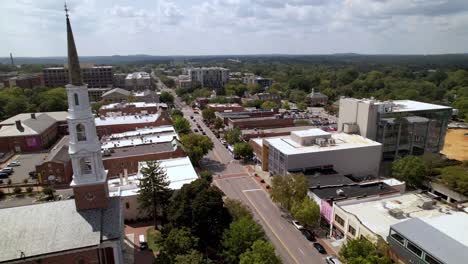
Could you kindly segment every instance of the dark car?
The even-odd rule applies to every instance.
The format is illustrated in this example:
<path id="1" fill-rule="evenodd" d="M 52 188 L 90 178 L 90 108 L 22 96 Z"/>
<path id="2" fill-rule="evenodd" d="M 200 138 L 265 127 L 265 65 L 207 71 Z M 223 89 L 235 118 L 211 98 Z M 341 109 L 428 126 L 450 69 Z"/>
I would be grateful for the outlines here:
<path id="1" fill-rule="evenodd" d="M 0 172 L 0 179 L 5 179 L 9 177 L 9 174 L 5 172 Z"/>
<path id="2" fill-rule="evenodd" d="M 325 249 L 320 243 L 316 242 L 314 243 L 313 244 L 313 245 L 319 253 L 324 254 L 326 254 L 327 253 Z"/>
<path id="3" fill-rule="evenodd" d="M 302 233 L 306 239 L 313 242 L 315 241 L 315 237 L 313 233 L 313 232 L 303 229 L 305 230 L 301 230 Z"/>

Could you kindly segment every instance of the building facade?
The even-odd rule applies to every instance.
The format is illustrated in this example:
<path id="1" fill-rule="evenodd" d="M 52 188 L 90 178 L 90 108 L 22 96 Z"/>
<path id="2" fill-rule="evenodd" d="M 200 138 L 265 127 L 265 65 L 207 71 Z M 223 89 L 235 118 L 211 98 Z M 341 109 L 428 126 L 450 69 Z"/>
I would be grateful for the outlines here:
<path id="1" fill-rule="evenodd" d="M 192 82 L 192 86 L 195 82 L 199 84 L 204 88 L 213 89 L 218 92 L 222 92 L 224 85 L 228 82 L 229 78 L 229 70 L 224 68 L 218 67 L 204 67 L 200 68 L 192 68 L 188 69 L 188 74 Z"/>
<path id="2" fill-rule="evenodd" d="M 448 122 L 453 109 L 449 107 L 408 100 L 387 101 L 383 102 L 370 99 L 363 99 L 345 98 L 340 100 L 339 116 L 338 123 L 338 132 L 355 133 L 383 144 L 383 158 L 391 160 L 406 155 L 421 155 L 427 152 L 437 153 L 443 148 Z"/>
<path id="3" fill-rule="evenodd" d="M 151 89 L 151 79 L 150 74 L 149 74 L 145 72 L 133 72 L 135 73 L 128 74 L 125 79 L 125 88 L 128 90 L 144 90 Z"/>
<path id="4" fill-rule="evenodd" d="M 90 102 L 100 102 L 102 99 L 102 95 L 106 93 L 112 89 L 110 88 L 88 88 L 88 94 Z"/>
<path id="5" fill-rule="evenodd" d="M 25 88 L 32 89 L 38 87 L 42 87 L 44 86 L 44 82 L 41 74 L 23 74 L 25 75 L 21 75 L 13 77 L 3 81 L 5 89 L 6 88 L 17 87 L 21 88 Z"/>
<path id="6" fill-rule="evenodd" d="M 90 64 L 83 64 L 81 69 L 84 83 L 88 84 L 89 87 L 96 88 L 107 88 L 113 86 L 113 70 L 112 66 L 97 66 Z M 50 88 L 57 87 L 64 87 L 68 82 L 69 71 L 68 70 L 68 66 L 63 67 L 52 67 L 43 69 L 43 77 L 45 86 Z"/>

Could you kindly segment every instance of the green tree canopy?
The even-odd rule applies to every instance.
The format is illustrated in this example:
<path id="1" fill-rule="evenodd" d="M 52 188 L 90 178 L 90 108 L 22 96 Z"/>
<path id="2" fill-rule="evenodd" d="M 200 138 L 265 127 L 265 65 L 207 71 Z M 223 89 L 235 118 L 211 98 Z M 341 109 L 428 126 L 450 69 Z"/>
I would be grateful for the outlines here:
<path id="1" fill-rule="evenodd" d="M 197 165 L 204 155 L 206 155 L 209 151 L 213 149 L 213 143 L 209 137 L 202 135 L 192 133 L 188 134 L 182 136 L 180 140 L 185 150 L 193 164 Z"/>
<path id="2" fill-rule="evenodd" d="M 196 250 L 191 250 L 189 253 L 181 255 L 178 255 L 175 257 L 174 264 L 208 264 L 213 263 L 211 260 L 207 259 L 205 260 L 202 254 Z"/>
<path id="3" fill-rule="evenodd" d="M 302 174 L 289 174 L 284 176 L 277 176 L 273 177 L 272 181 L 272 185 L 270 195 L 273 201 L 279 204 L 284 208 L 291 211 L 292 206 L 297 202 L 303 201 L 307 194 L 308 187 L 308 183 L 306 177 Z"/>
<path id="4" fill-rule="evenodd" d="M 437 181 L 445 185 L 454 191 L 462 194 L 468 197 L 468 168 L 461 166 L 449 166 L 440 169 L 441 173 Z"/>
<path id="5" fill-rule="evenodd" d="M 233 129 L 228 129 L 225 133 L 224 137 L 227 143 L 231 145 L 233 145 L 241 141 L 241 132 L 239 128 L 231 128 Z"/>
<path id="6" fill-rule="evenodd" d="M 400 180 L 405 181 L 408 185 L 416 188 L 421 187 L 427 176 L 427 169 L 425 164 L 423 160 L 419 157 L 409 155 L 409 156 L 395 160 L 392 164 L 392 176 Z"/>
<path id="7" fill-rule="evenodd" d="M 226 198 L 224 202 L 224 204 L 232 218 L 234 222 L 235 221 L 239 220 L 239 219 L 244 217 L 248 218 L 252 218 L 252 213 L 248 207 L 243 204 L 240 200 L 230 198 Z"/>
<path id="8" fill-rule="evenodd" d="M 196 249 L 198 246 L 199 238 L 192 235 L 191 230 L 185 226 L 180 228 L 175 228 L 171 229 L 169 233 L 165 239 L 163 249 L 171 259 L 175 259 L 177 255 L 183 255 L 191 253 L 191 250 Z"/>
<path id="9" fill-rule="evenodd" d="M 169 200 L 171 193 L 169 186 L 170 182 L 167 178 L 166 172 L 160 166 L 158 162 L 154 161 L 147 161 L 145 166 L 140 169 L 143 176 L 138 183 L 139 190 L 137 200 L 138 200 L 139 208 L 143 215 L 147 215 L 153 218 L 153 223 L 156 230 L 157 228 L 157 222 L 158 218 L 164 219 Z"/>
<path id="10" fill-rule="evenodd" d="M 282 262 L 279 257 L 275 255 L 275 251 L 273 246 L 269 242 L 262 240 L 258 240 L 253 243 L 250 249 L 247 249 L 240 257 L 240 264 L 281 264 Z"/>
<path id="11" fill-rule="evenodd" d="M 356 239 L 348 240 L 344 246 L 341 249 L 339 253 L 341 258 L 348 264 L 390 264 L 393 262 L 385 256 L 382 252 L 379 252 L 374 244 L 365 238 Z"/>
<path id="12" fill-rule="evenodd" d="M 170 93 L 166 91 L 162 91 L 164 92 L 161 92 L 160 96 L 160 100 L 162 103 L 173 104 L 174 102 L 174 96 Z"/>
<path id="13" fill-rule="evenodd" d="M 173 126 L 177 133 L 180 134 L 187 134 L 191 132 L 191 126 L 189 121 L 183 117 L 179 116 L 175 116 L 173 119 Z"/>
<path id="14" fill-rule="evenodd" d="M 202 115 L 203 119 L 207 120 L 207 122 L 211 124 L 215 119 L 216 118 L 215 114 L 215 110 L 212 108 L 204 108 L 206 109 L 202 110 Z"/>
<path id="15" fill-rule="evenodd" d="M 247 217 L 243 217 L 238 220 L 231 223 L 229 229 L 225 231 L 223 235 L 223 239 L 222 243 L 223 247 L 222 255 L 227 263 L 238 263 L 240 255 L 250 248 L 255 241 L 264 238 L 264 234 L 262 228 L 252 219 Z"/>
<path id="16" fill-rule="evenodd" d="M 316 226 L 319 224 L 318 222 L 320 218 L 320 208 L 317 204 L 317 203 L 312 200 L 308 197 L 306 196 L 303 200 L 295 203 L 292 207 L 291 212 L 295 219 L 306 225 L 311 227 Z"/>
<path id="17" fill-rule="evenodd" d="M 218 130 L 224 128 L 225 126 L 223 119 L 219 117 L 216 117 L 215 121 L 214 119 L 214 128 Z"/>
<path id="18" fill-rule="evenodd" d="M 267 110 L 269 110 L 279 108 L 279 104 L 275 102 L 271 101 L 266 101 L 262 103 L 261 108 Z"/>
<path id="19" fill-rule="evenodd" d="M 252 158 L 254 155 L 252 147 L 247 143 L 245 142 L 234 143 L 234 154 L 237 155 L 243 159 L 246 160 L 252 159 Z"/>

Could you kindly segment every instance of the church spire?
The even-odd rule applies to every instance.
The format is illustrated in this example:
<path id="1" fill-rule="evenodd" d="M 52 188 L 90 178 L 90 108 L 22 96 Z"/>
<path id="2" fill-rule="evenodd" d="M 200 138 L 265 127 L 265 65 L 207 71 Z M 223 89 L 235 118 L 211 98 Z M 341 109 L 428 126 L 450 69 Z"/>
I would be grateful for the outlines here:
<path id="1" fill-rule="evenodd" d="M 69 83 L 73 85 L 80 86 L 83 84 L 81 75 L 81 71 L 79 63 L 78 55 L 77 53 L 73 35 L 69 18 L 68 9 L 66 3 L 65 4 L 66 19 L 67 27 L 67 31 L 68 53 L 68 63 L 69 79 Z"/>

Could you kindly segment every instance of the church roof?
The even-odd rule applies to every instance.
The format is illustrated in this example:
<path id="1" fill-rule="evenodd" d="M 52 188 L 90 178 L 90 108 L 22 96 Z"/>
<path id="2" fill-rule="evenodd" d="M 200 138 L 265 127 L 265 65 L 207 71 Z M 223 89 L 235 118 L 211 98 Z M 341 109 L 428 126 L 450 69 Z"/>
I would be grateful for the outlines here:
<path id="1" fill-rule="evenodd" d="M 115 93 L 118 94 L 125 95 L 123 96 L 128 96 L 132 93 L 131 92 L 121 88 L 115 88 L 111 90 L 106 92 L 101 96 L 104 97 L 105 97 Z"/>
<path id="2" fill-rule="evenodd" d="M 69 18 L 67 13 L 66 19 L 67 29 L 68 56 L 69 82 L 69 83 L 73 85 L 79 86 L 83 85 L 80 66 L 78 55 L 76 48 L 72 30 Z"/>
<path id="3" fill-rule="evenodd" d="M 36 113 L 35 118 L 31 117 L 31 114 L 20 114 L 16 116 L 4 121 L 0 123 L 0 137 L 30 136 L 39 135 L 45 131 L 56 123 L 63 120 L 64 117 L 66 121 L 66 112 L 51 112 L 49 113 Z M 21 129 L 18 129 L 14 122 L 19 121 L 21 122 Z M 12 124 L 10 120 L 14 120 Z"/>
<path id="4" fill-rule="evenodd" d="M 9 208 L 0 210 L 0 234 L 2 234 L 2 239 L 0 239 L 0 262 L 22 259 L 27 259 L 31 257 L 96 246 L 107 240 L 119 239 L 121 235 L 121 220 L 120 201 L 118 197 L 111 197 L 107 208 L 103 209 L 94 209 L 77 211 L 74 199 Z"/>

